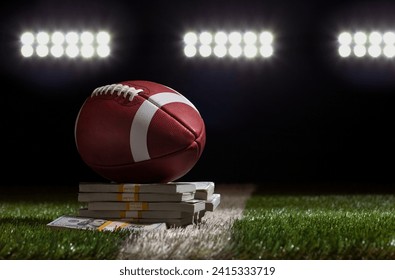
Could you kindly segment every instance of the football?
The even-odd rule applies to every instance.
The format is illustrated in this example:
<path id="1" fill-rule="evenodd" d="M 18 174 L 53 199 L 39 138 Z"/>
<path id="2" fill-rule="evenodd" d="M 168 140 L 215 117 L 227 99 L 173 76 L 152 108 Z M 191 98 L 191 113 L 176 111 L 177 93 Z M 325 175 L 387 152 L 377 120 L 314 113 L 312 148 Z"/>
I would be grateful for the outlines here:
<path id="1" fill-rule="evenodd" d="M 99 175 L 109 180 L 119 183 L 133 182 L 138 183 L 170 182 L 180 178 L 190 171 L 200 158 L 205 146 L 206 138 L 205 123 L 198 110 L 186 97 L 170 87 L 151 81 L 133 80 L 96 87 L 82 105 L 76 118 L 74 134 L 78 152 L 85 163 Z"/>

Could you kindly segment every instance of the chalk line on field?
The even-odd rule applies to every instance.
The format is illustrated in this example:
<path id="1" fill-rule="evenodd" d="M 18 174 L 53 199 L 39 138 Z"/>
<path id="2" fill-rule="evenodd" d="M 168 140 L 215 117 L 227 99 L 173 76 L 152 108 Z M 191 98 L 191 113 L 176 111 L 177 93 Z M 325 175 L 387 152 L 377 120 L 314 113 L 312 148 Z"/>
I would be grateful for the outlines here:
<path id="1" fill-rule="evenodd" d="M 207 212 L 203 218 L 201 223 L 197 225 L 192 225 L 182 228 L 172 228 L 162 231 L 153 231 L 137 236 L 132 236 L 126 240 L 119 253 L 118 259 L 217 259 L 226 258 L 226 253 L 224 249 L 231 240 L 231 229 L 234 222 L 242 217 L 245 203 L 255 189 L 255 185 L 251 184 L 220 184 L 215 186 L 215 193 L 221 193 L 221 202 L 217 209 L 213 212 Z"/>

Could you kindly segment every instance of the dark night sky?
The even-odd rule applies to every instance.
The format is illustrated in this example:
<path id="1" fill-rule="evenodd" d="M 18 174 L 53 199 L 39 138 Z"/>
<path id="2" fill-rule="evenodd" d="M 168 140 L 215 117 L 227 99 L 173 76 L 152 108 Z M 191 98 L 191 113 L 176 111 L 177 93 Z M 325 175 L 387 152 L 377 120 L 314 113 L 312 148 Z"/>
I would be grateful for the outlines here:
<path id="1" fill-rule="evenodd" d="M 127 80 L 151 80 L 170 86 L 183 94 L 195 104 L 205 120 L 207 128 L 207 144 L 199 163 L 181 180 L 209 180 L 218 182 L 319 181 L 392 182 L 395 156 L 393 129 L 395 96 L 395 60 L 340 60 L 337 55 L 336 36 L 343 29 L 395 30 L 395 3 L 375 1 L 262 1 L 45 1 L 13 2 L 13 6 L 2 4 L 1 31 L 1 79 L 3 92 L 1 102 L 2 185 L 19 184 L 75 184 L 79 181 L 100 179 L 80 159 L 74 143 L 74 122 L 81 104 L 95 87 Z M 269 60 L 246 61 L 187 59 L 182 54 L 182 36 L 187 30 L 250 29 L 270 29 L 275 35 L 275 56 Z M 110 59 L 101 61 L 22 59 L 19 53 L 19 35 L 28 28 L 33 30 L 103 29 L 111 31 L 113 52 Z"/>

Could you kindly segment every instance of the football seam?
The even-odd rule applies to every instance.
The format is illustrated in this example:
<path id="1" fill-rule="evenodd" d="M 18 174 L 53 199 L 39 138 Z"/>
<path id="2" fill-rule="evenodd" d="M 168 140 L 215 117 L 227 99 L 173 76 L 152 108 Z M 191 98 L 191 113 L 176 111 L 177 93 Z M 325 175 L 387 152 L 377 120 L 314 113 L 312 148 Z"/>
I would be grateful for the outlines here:
<path id="1" fill-rule="evenodd" d="M 159 106 L 159 104 L 155 102 L 151 99 L 150 101 L 150 95 L 148 98 L 139 94 L 136 94 L 139 96 L 148 101 L 152 104 L 157 107 L 158 110 L 160 110 L 170 116 L 186 129 L 195 137 L 195 140 L 199 138 L 202 135 L 199 135 L 196 133 L 191 129 L 182 123 L 179 118 L 172 114 L 168 111 L 163 108 L 163 106 Z M 170 92 L 172 93 L 183 97 L 186 99 L 190 102 L 186 97 L 181 94 L 177 92 Z M 195 106 L 191 107 L 194 108 L 200 117 L 201 117 L 200 113 L 196 108 Z M 160 93 L 155 93 L 158 94 L 163 92 L 158 92 Z M 182 103 L 180 102 L 174 102 L 177 103 Z M 151 95 L 154 96 L 155 94 Z"/>
<path id="2" fill-rule="evenodd" d="M 159 110 L 172 119 L 187 132 L 189 132 L 194 138 L 192 142 L 187 146 L 169 153 L 156 157 L 132 163 L 119 164 L 115 165 L 99 165 L 86 161 L 90 165 L 100 167 L 114 167 L 127 166 L 131 164 L 137 164 L 145 161 L 158 159 L 175 154 L 179 153 L 188 149 L 196 143 L 198 154 L 198 158 L 201 153 L 202 145 L 198 140 L 204 135 L 205 131 L 204 122 L 199 112 L 192 102 L 191 102 L 184 96 L 178 92 L 170 88 L 166 91 L 161 91 L 149 96 L 141 95 L 140 92 L 144 92 L 144 87 L 137 85 L 109 84 L 95 89 L 90 96 L 93 102 L 96 99 L 102 99 L 101 96 L 111 96 L 110 100 L 119 103 L 113 99 L 120 98 L 129 99 L 129 103 L 133 101 L 134 97 L 140 97 L 142 101 L 142 105 L 146 100 L 156 108 L 156 111 Z M 171 93 L 180 96 L 188 102 L 176 101 L 170 103 L 180 103 L 188 106 L 195 110 L 202 122 L 201 133 L 199 133 L 184 123 L 181 118 L 174 114 L 164 108 L 165 104 L 161 105 L 160 102 L 156 102 L 156 100 L 151 99 L 151 97 L 163 93 Z M 76 138 L 76 143 L 78 148 L 78 142 Z M 78 121 L 79 114 L 78 113 L 77 120 Z M 75 127 L 76 130 L 77 125 Z"/>
<path id="3" fill-rule="evenodd" d="M 92 93 L 90 97 L 92 98 L 96 97 L 100 97 L 102 95 L 110 95 L 114 97 L 114 99 L 117 97 L 122 97 L 126 99 L 129 93 L 129 102 L 133 101 L 134 97 L 138 96 L 145 100 L 146 100 L 159 109 L 163 112 L 170 116 L 191 133 L 196 139 L 201 136 L 196 133 L 191 129 L 182 123 L 179 118 L 172 114 L 168 111 L 162 108 L 158 103 L 154 102 L 150 97 L 160 93 L 165 93 L 163 92 L 159 92 L 147 97 L 140 94 L 140 92 L 144 92 L 144 87 L 137 85 L 125 85 L 121 83 L 116 84 L 111 84 L 99 87 L 95 89 Z M 180 96 L 184 98 L 189 101 L 192 106 L 196 111 L 201 118 L 200 113 L 190 100 L 183 95 L 173 89 L 169 88 L 169 92 Z M 111 92 L 108 91 L 111 90 Z"/>
<path id="4" fill-rule="evenodd" d="M 189 146 L 183 149 L 178 150 L 168 154 L 142 161 L 136 162 L 131 162 L 126 164 L 108 165 L 102 165 L 90 163 L 89 161 L 85 161 L 91 166 L 96 167 L 108 167 L 113 168 L 125 166 L 134 165 L 154 160 L 159 159 L 172 155 L 182 152 L 189 149 L 195 142 L 198 149 L 198 153 L 197 154 L 199 158 L 200 150 L 200 146 L 199 144 L 195 139 Z"/>

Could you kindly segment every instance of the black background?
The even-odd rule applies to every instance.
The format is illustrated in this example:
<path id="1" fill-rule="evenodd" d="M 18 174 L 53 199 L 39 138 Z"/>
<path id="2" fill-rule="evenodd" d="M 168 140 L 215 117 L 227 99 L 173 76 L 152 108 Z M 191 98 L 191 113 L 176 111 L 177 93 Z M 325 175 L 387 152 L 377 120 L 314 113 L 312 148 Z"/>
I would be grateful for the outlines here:
<path id="1" fill-rule="evenodd" d="M 79 108 L 95 87 L 127 80 L 151 80 L 174 88 L 195 104 L 206 122 L 207 142 L 203 155 L 196 165 L 182 180 L 208 180 L 220 183 L 261 183 L 273 182 L 312 183 L 350 182 L 372 184 L 393 184 L 394 150 L 395 59 L 340 59 L 337 53 L 337 34 L 344 30 L 386 31 L 395 29 L 395 3 L 378 1 L 211 1 L 38 1 L 2 3 L 0 23 L 1 35 L 1 94 L 0 133 L 2 186 L 75 185 L 80 181 L 102 180 L 81 161 L 74 142 L 74 124 Z M 275 34 L 275 53 L 271 59 L 246 60 L 187 58 L 183 55 L 182 37 L 186 31 L 249 30 L 269 29 Z M 108 30 L 112 37 L 112 56 L 103 60 L 21 58 L 19 36 L 25 30 L 38 31 L 73 30 Z"/>

